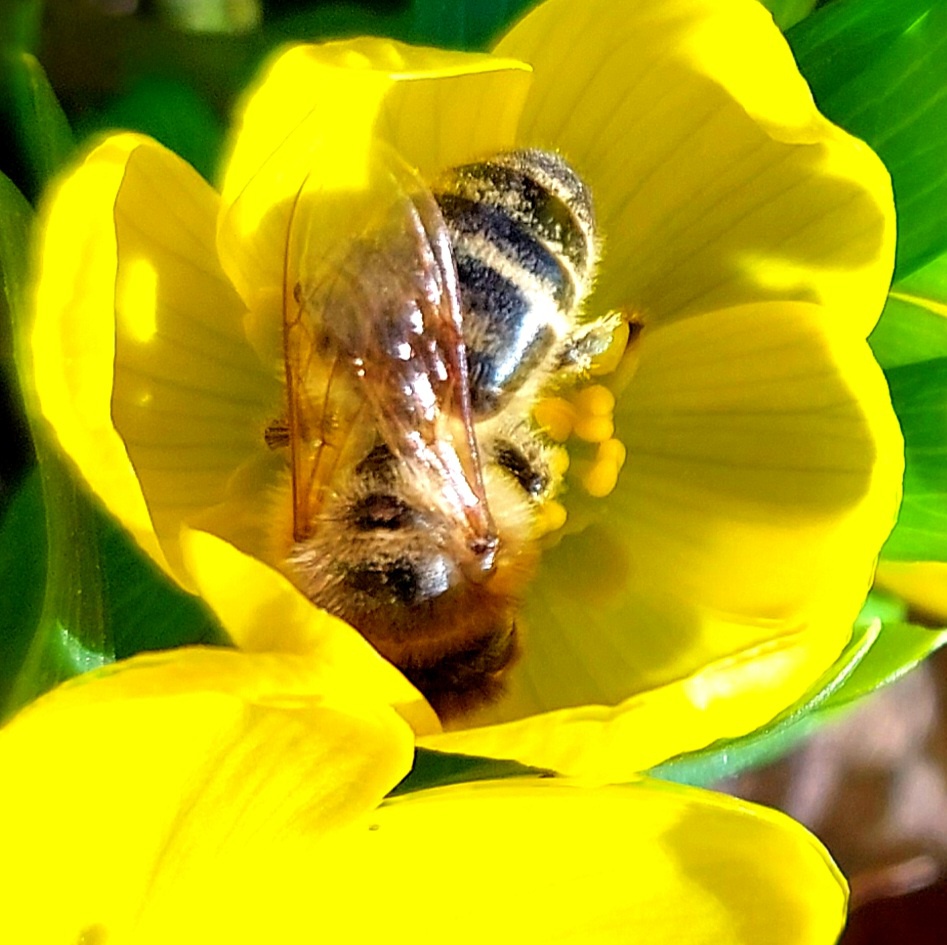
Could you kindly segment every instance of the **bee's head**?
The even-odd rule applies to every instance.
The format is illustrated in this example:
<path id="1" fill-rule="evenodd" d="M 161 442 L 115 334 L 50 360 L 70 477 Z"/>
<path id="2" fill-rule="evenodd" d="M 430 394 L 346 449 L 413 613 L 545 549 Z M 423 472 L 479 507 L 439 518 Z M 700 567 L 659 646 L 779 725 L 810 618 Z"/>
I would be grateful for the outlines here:
<path id="1" fill-rule="evenodd" d="M 348 490 L 334 501 L 310 539 L 294 544 L 287 559 L 294 582 L 315 603 L 354 626 L 383 656 L 401 669 L 435 707 L 442 719 L 465 713 L 501 695 L 503 673 L 519 652 L 514 620 L 525 582 L 535 563 L 535 548 L 521 539 L 520 530 L 503 528 L 489 548 L 469 547 L 464 531 L 445 519 L 437 503 L 427 501 L 417 489 L 407 487 L 390 452 L 379 446 L 363 460 Z M 490 557 L 491 568 L 481 566 L 485 557 Z"/>

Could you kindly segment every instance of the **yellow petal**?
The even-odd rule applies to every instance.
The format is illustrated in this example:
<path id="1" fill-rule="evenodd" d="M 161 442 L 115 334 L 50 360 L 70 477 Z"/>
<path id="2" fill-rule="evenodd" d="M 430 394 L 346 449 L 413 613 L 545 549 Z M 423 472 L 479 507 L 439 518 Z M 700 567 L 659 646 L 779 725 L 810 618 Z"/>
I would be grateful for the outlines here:
<path id="1" fill-rule="evenodd" d="M 143 656 L 58 688 L 20 714 L 0 732 L 0 766 L 7 773 L 0 788 L 0 832 L 4 839 L 0 940 L 40 945 L 85 942 L 132 943 L 158 942 L 267 941 L 261 925 L 288 906 L 304 928 L 318 915 L 307 898 L 286 902 L 273 876 L 295 876 L 307 884 L 321 837 L 365 817 L 411 766 L 412 733 L 391 709 L 373 702 L 354 715 L 323 699 L 311 662 L 299 657 L 250 655 L 228 650 L 182 650 Z M 237 902 L 251 923 L 241 937 L 218 936 Z M 170 923 L 177 933 L 162 940 Z"/>
<path id="2" fill-rule="evenodd" d="M 349 625 L 312 606 L 283 576 L 212 535 L 187 529 L 182 536 L 186 564 L 202 597 L 215 612 L 235 644 L 243 651 L 265 653 L 291 653 L 306 657 L 320 675 L 322 692 L 330 696 L 335 704 L 381 701 L 392 705 L 419 735 L 441 730 L 435 713 L 414 687 Z"/>
<path id="3" fill-rule="evenodd" d="M 33 348 L 39 402 L 66 449 L 99 496 L 151 555 L 186 587 L 192 586 L 181 564 L 177 538 L 182 523 L 212 519 L 225 537 L 260 555 L 268 547 L 269 526 L 260 510 L 283 471 L 281 458 L 265 449 L 265 425 L 282 410 L 278 363 L 262 364 L 244 334 L 245 309 L 216 259 L 215 228 L 219 197 L 189 166 L 154 141 L 135 135 L 107 138 L 60 186 L 51 199 L 45 226 Z"/>
<path id="4" fill-rule="evenodd" d="M 788 299 L 829 303 L 836 315 L 867 331 L 879 315 L 893 262 L 894 220 L 890 181 L 881 163 L 869 149 L 826 121 L 817 111 L 786 44 L 767 11 L 753 0 L 639 0 L 635 2 L 550 0 L 533 11 L 496 46 L 498 54 L 519 57 L 533 65 L 534 76 L 520 131 L 520 142 L 560 149 L 587 180 L 596 199 L 606 254 L 592 308 L 633 307 L 648 322 L 763 299 Z"/>
<path id="5" fill-rule="evenodd" d="M 0 824 L 4 836 L 2 940 L 57 945 L 63 942 L 155 943 L 356 941 L 437 942 L 449 926 L 457 943 L 486 940 L 606 942 L 636 940 L 707 942 L 830 943 L 842 923 L 846 886 L 820 844 L 786 817 L 721 796 L 645 781 L 623 788 L 586 788 L 563 782 L 510 781 L 467 785 L 408 795 L 375 807 L 411 763 L 408 728 L 382 707 L 344 713 L 322 695 L 304 660 L 218 650 L 181 650 L 137 658 L 54 690 L 0 731 L 0 762 L 16 775 L 0 784 Z"/>
<path id="6" fill-rule="evenodd" d="M 512 673 L 509 696 L 476 720 L 514 724 L 436 736 L 431 747 L 510 757 L 572 773 L 617 779 L 707 741 L 752 731 L 797 698 L 841 651 L 869 586 L 877 551 L 895 519 L 900 485 L 902 445 L 881 373 L 862 340 L 851 337 L 819 308 L 798 303 L 770 303 L 716 312 L 646 331 L 637 372 L 621 398 L 616 421 L 629 453 L 616 489 L 606 500 L 572 503 L 587 526 L 548 553 L 526 609 L 524 656 Z M 550 715 L 513 721 L 543 710 L 563 710 Z"/>
<path id="7" fill-rule="evenodd" d="M 270 313 L 278 319 L 282 295 L 283 259 L 293 199 L 309 176 L 328 203 L 336 195 L 366 188 L 373 144 L 380 140 L 392 146 L 403 159 L 427 176 L 475 157 L 512 146 L 519 112 L 529 81 L 529 69 L 519 62 L 492 56 L 411 47 L 385 39 L 358 39 L 339 43 L 295 47 L 274 60 L 247 101 L 231 149 L 222 188 L 225 211 L 218 230 L 222 262 L 250 309 Z"/>
<path id="8" fill-rule="evenodd" d="M 834 942 L 844 920 L 846 885 L 819 842 L 785 816 L 720 796 L 646 781 L 622 788 L 583 788 L 558 781 L 508 781 L 465 785 L 407 795 L 385 802 L 372 818 L 373 831 L 338 838 L 330 873 L 315 884 L 330 905 L 323 915 L 326 941 L 385 941 L 393 944 L 443 942 L 446 929 L 452 942 L 662 943 L 771 945 Z M 351 888 L 356 885 L 370 898 L 371 908 L 353 907 Z"/>
<path id="9" fill-rule="evenodd" d="M 157 147 L 138 147 L 113 187 L 120 245 L 95 243 L 96 253 L 117 253 L 119 334 L 114 411 L 141 477 L 157 530 L 177 570 L 179 526 L 203 527 L 270 561 L 269 512 L 281 461 L 264 450 L 262 432 L 279 408 L 276 362 L 287 224 L 295 195 L 341 197 L 366 188 L 377 138 L 390 143 L 425 173 L 512 144 L 538 144 L 563 150 L 591 181 L 605 222 L 606 255 L 598 302 L 646 309 L 640 366 L 617 409 L 618 435 L 630 447 L 626 467 L 610 500 L 569 513 L 573 530 L 545 566 L 547 595 L 536 594 L 527 614 L 527 655 L 514 673 L 510 697 L 480 721 L 505 721 L 533 712 L 592 704 L 597 745 L 614 745 L 638 693 L 649 687 L 686 685 L 668 724 L 668 755 L 712 734 L 692 720 L 721 694 L 722 735 L 752 729 L 798 695 L 840 649 L 893 509 L 897 460 L 874 463 L 875 451 L 896 456 L 900 446 L 881 383 L 860 339 L 877 314 L 891 256 L 888 183 L 873 156 L 818 117 L 779 37 L 756 8 L 738 1 L 724 8 L 696 0 L 563 7 L 553 0 L 516 28 L 500 48 L 535 55 L 538 77 L 520 128 L 516 125 L 531 76 L 518 62 L 364 41 L 295 49 L 278 61 L 248 104 L 233 149 L 216 236 L 223 270 L 210 247 L 217 198 Z M 187 335 L 194 305 L 166 229 L 137 219 L 157 202 L 155 182 L 168 174 L 202 273 L 196 334 Z M 839 331 L 819 325 L 807 305 L 759 305 L 699 316 L 709 306 L 764 298 L 844 300 L 821 312 Z M 570 761 L 575 744 L 564 739 L 560 768 L 601 773 L 605 751 L 583 762 Z M 787 381 L 779 345 L 789 348 L 788 368 L 815 364 L 815 386 Z M 224 337 L 224 364 L 207 364 L 201 341 L 205 328 Z M 749 40 L 758 74 L 734 62 L 731 33 Z M 506 746 L 512 756 L 536 762 L 529 728 Z M 784 443 L 800 444 L 802 471 L 789 467 Z M 618 751 L 613 764 L 626 775 L 641 759 Z M 202 578 L 208 588 L 225 587 L 213 562 Z M 537 723 L 545 741 L 550 717 Z"/>
<path id="10" fill-rule="evenodd" d="M 119 262 L 115 294 L 116 329 L 113 417 L 139 478 L 157 532 L 169 556 L 178 559 L 174 545 L 182 522 L 198 522 L 211 513 L 222 536 L 260 555 L 269 541 L 265 509 L 268 492 L 283 474 L 282 458 L 267 449 L 264 439 L 265 426 L 283 410 L 278 362 L 262 364 L 244 334 L 245 308 L 221 268 L 216 256 L 215 231 L 219 197 L 187 164 L 154 142 L 145 142 L 130 155 L 115 202 L 115 227 Z M 246 499 L 248 478 L 255 485 Z"/>
<path id="11" fill-rule="evenodd" d="M 626 781 L 678 754 L 699 750 L 722 738 L 734 738 L 760 727 L 790 703 L 789 694 L 810 683 L 822 668 L 823 649 L 809 635 L 785 635 L 711 663 L 680 680 L 631 696 L 614 706 L 590 704 L 534 714 L 512 721 L 456 730 L 419 739 L 419 746 L 438 750 L 513 760 L 594 780 Z M 614 659 L 624 667 L 624 654 L 617 652 Z M 528 711 L 528 703 L 523 699 L 523 711 Z"/>
<path id="12" fill-rule="evenodd" d="M 115 352 L 114 293 L 117 263 L 113 209 L 129 157 L 145 142 L 139 135 L 112 136 L 88 155 L 84 162 L 53 191 L 43 208 L 35 320 L 31 340 L 34 378 L 40 407 L 67 454 L 72 458 L 94 491 L 122 521 L 143 548 L 165 568 L 169 567 L 154 533 L 141 488 L 111 417 L 112 375 Z"/>

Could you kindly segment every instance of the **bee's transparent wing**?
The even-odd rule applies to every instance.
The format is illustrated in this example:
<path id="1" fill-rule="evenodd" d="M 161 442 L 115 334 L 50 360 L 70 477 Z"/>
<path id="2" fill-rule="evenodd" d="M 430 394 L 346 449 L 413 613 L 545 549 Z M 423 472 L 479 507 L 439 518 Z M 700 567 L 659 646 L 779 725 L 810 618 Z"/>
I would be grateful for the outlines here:
<path id="1" fill-rule="evenodd" d="M 302 296 L 297 282 L 286 296 L 284 304 L 284 341 L 287 387 L 287 420 L 291 458 L 295 541 L 301 541 L 311 536 L 332 489 L 332 484 L 343 469 L 351 469 L 371 448 L 375 435 L 367 406 L 347 368 L 329 342 L 310 306 Z"/>
<path id="2" fill-rule="evenodd" d="M 467 550 L 462 555 L 474 570 L 491 568 L 496 539 L 484 493 L 472 419 L 456 272 L 446 228 L 434 198 L 414 173 L 384 151 L 368 192 L 350 201 L 320 202 L 317 194 L 300 193 L 290 227 L 285 296 L 285 334 L 297 541 L 310 535 L 338 477 L 347 473 L 369 451 L 377 434 L 395 455 L 421 502 L 447 519 Z M 343 235 L 328 245 L 330 233 Z"/>

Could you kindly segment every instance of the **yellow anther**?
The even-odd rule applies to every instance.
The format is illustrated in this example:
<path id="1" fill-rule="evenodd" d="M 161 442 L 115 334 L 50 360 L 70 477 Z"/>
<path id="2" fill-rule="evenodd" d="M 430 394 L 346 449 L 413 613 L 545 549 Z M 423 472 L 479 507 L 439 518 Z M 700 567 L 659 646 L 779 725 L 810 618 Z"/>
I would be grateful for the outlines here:
<path id="1" fill-rule="evenodd" d="M 560 479 L 564 477 L 569 468 L 571 458 L 567 450 L 563 448 L 556 448 L 550 450 L 548 457 L 548 463 L 551 474 Z"/>
<path id="2" fill-rule="evenodd" d="M 604 461 L 611 462 L 619 469 L 623 466 L 627 455 L 627 449 L 622 441 L 618 439 L 612 438 L 601 443 L 598 448 L 597 461 Z"/>
<path id="3" fill-rule="evenodd" d="M 577 414 L 575 406 L 563 398 L 553 397 L 542 400 L 536 407 L 534 411 L 534 417 L 539 426 L 543 428 L 550 438 L 558 442 L 565 442 L 571 433 Z"/>
<path id="4" fill-rule="evenodd" d="M 616 439 L 610 439 L 601 443 L 598 448 L 596 457 L 582 475 L 582 484 L 586 491 L 594 497 L 599 498 L 606 496 L 612 492 L 617 484 L 618 476 L 626 457 L 626 449 L 623 443 Z"/>
<path id="5" fill-rule="evenodd" d="M 614 438 L 615 429 L 614 416 L 616 401 L 614 391 L 601 384 L 592 384 L 569 395 L 567 399 L 559 397 L 549 398 L 537 405 L 533 415 L 537 422 L 553 440 L 563 444 L 571 435 L 594 446 L 594 458 L 588 458 L 593 449 L 577 444 L 576 461 L 572 468 L 572 478 L 579 481 L 587 493 L 594 497 L 604 497 L 613 491 L 626 458 L 626 448 L 622 442 Z M 544 506 L 537 522 L 537 533 L 544 534 L 561 529 L 565 521 L 566 510 L 556 502 L 549 502 Z M 562 480 L 569 466 L 569 456 L 563 448 L 549 452 L 549 468 L 554 478 Z"/>
<path id="6" fill-rule="evenodd" d="M 591 443 L 601 443 L 612 437 L 614 432 L 614 422 L 611 415 L 604 416 L 586 415 L 578 416 L 575 422 L 573 431 L 576 436 Z"/>
<path id="7" fill-rule="evenodd" d="M 614 489 L 617 483 L 619 469 L 613 465 L 606 463 L 594 463 L 583 478 L 582 482 L 585 489 L 590 495 L 596 498 L 602 498 L 610 494 Z"/>
<path id="8" fill-rule="evenodd" d="M 587 414 L 598 417 L 609 416 L 613 413 L 615 405 L 615 398 L 613 393 L 605 386 L 597 384 L 581 389 L 574 397 L 574 402 L 577 409 L 581 414 Z"/>
<path id="9" fill-rule="evenodd" d="M 613 413 L 615 405 L 615 396 L 606 386 L 595 384 L 576 392 L 571 398 L 576 414 L 572 432 L 581 439 L 594 443 L 602 442 L 610 438 L 614 432 Z"/>
<path id="10" fill-rule="evenodd" d="M 537 516 L 536 525 L 538 536 L 542 536 L 561 529 L 567 520 L 567 511 L 563 505 L 557 501 L 551 500 L 541 506 Z"/>

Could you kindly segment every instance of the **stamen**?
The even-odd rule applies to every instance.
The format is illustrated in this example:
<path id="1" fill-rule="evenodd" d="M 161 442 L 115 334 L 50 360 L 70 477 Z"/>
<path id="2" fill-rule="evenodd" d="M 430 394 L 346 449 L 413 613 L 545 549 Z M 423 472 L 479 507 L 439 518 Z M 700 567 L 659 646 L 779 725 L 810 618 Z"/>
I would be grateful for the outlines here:
<path id="1" fill-rule="evenodd" d="M 551 474 L 560 479 L 564 477 L 569 468 L 571 460 L 570 455 L 566 449 L 561 447 L 551 448 L 549 455 L 549 467 Z"/>
<path id="2" fill-rule="evenodd" d="M 549 459 L 550 471 L 559 481 L 564 478 L 574 454 L 570 479 L 592 497 L 603 498 L 614 490 L 627 456 L 626 446 L 615 436 L 614 416 L 616 397 L 612 389 L 601 384 L 592 384 L 564 396 L 550 397 L 539 402 L 534 409 L 534 419 L 552 441 L 563 445 L 571 437 L 578 439 L 566 448 L 551 449 Z M 637 361 L 637 344 L 642 328 L 642 320 L 637 314 L 625 315 L 615 329 L 607 349 L 595 357 L 588 374 L 595 376 L 621 371 L 630 361 L 632 374 Z M 537 536 L 547 536 L 562 529 L 567 519 L 567 510 L 559 501 L 548 500 L 539 508 L 536 523 Z"/>
<path id="3" fill-rule="evenodd" d="M 568 439 L 572 432 L 577 413 L 575 407 L 570 401 L 560 397 L 550 397 L 541 401 L 534 409 L 534 418 L 539 425 L 550 438 L 556 442 L 563 443 Z"/>
<path id="4" fill-rule="evenodd" d="M 599 444 L 595 459 L 582 475 L 582 485 L 591 496 L 598 498 L 604 497 L 611 493 L 617 484 L 619 473 L 624 464 L 627 454 L 626 448 L 620 440 L 612 438 Z"/>
<path id="5" fill-rule="evenodd" d="M 561 503 L 555 500 L 549 500 L 542 505 L 538 511 L 535 524 L 536 532 L 536 537 L 541 537 L 559 530 L 564 526 L 567 519 L 567 511 Z"/>
<path id="6" fill-rule="evenodd" d="M 572 432 L 581 439 L 594 443 L 601 443 L 612 437 L 614 432 L 613 412 L 615 405 L 614 395 L 603 385 L 593 385 L 577 392 L 573 398 L 576 414 Z"/>
<path id="7" fill-rule="evenodd" d="M 561 443 L 572 436 L 596 447 L 593 455 L 579 443 L 574 444 L 572 450 L 578 450 L 578 458 L 573 467 L 573 476 L 587 493 L 596 498 L 603 498 L 613 491 L 628 453 L 623 443 L 614 437 L 614 423 L 615 395 L 610 389 L 600 384 L 595 384 L 572 393 L 568 399 L 561 397 L 549 398 L 540 402 L 535 409 L 535 418 L 552 439 Z M 558 528 L 565 522 L 565 509 L 543 513 L 543 521 L 537 525 L 541 535 Z M 565 449 L 558 449 L 551 455 L 552 473 L 561 479 L 569 467 L 571 457 Z M 545 509 L 554 503 L 546 503 Z"/>

